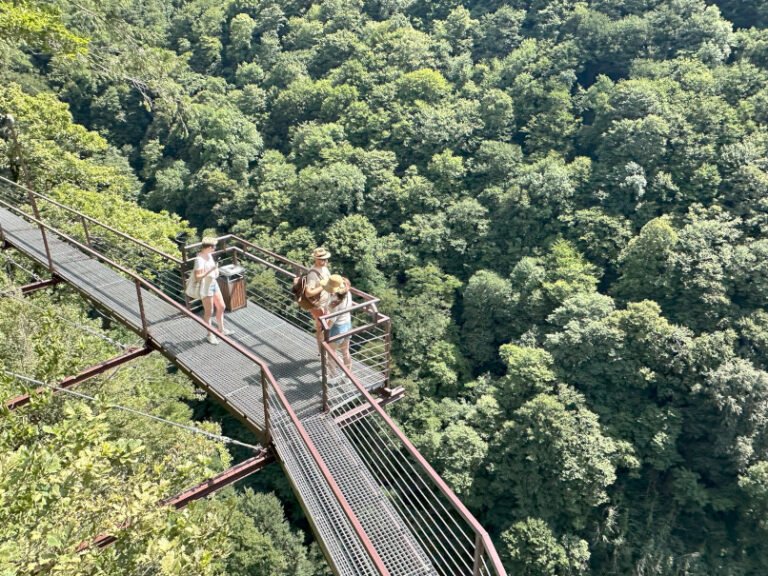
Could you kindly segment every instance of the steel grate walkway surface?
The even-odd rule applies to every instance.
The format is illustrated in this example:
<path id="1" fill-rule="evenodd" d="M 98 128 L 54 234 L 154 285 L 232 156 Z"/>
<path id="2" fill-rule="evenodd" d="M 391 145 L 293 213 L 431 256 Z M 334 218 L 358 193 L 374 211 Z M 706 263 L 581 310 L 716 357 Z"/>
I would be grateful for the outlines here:
<path id="1" fill-rule="evenodd" d="M 251 304 L 245 308 L 226 315 L 228 326 L 236 332 L 232 337 L 268 365 L 290 405 L 299 417 L 334 479 L 391 575 L 416 576 L 438 574 L 384 492 L 331 416 L 321 411 L 321 368 L 314 337 L 256 305 Z M 151 292 L 142 289 L 142 300 L 148 324 L 148 337 L 164 355 L 191 375 L 199 384 L 257 431 L 264 431 L 265 420 L 259 367 L 232 347 L 223 344 L 211 345 L 204 340 L 205 330 L 194 320 Z M 271 428 L 277 454 L 336 573 L 341 575 L 378 574 L 376 570 L 296 428 L 276 402 L 270 397 Z M 139 333 L 143 329 L 135 281 L 48 232 L 47 237 L 56 274 L 77 290 Z M 0 207 L 0 230 L 6 242 L 45 267 L 48 262 L 40 228 Z M 365 366 L 357 365 L 352 368 L 363 373 L 363 381 L 375 384 L 381 379 Z M 349 390 L 337 388 L 334 393 L 351 396 L 357 393 L 349 383 Z"/>
<path id="2" fill-rule="evenodd" d="M 302 420 L 304 426 L 357 517 L 391 574 L 421 576 L 436 574 L 426 556 L 352 446 L 329 415 L 321 413 Z M 354 535 L 348 521 L 333 497 L 330 490 L 321 480 L 320 471 L 306 452 L 294 449 L 303 443 L 294 428 L 283 422 L 274 427 L 274 441 L 279 453 L 291 456 L 283 458 L 283 464 L 294 487 L 308 508 L 321 512 L 310 517 L 316 532 L 327 547 L 329 543 L 340 547 L 329 551 L 334 558 L 340 559 L 337 568 L 340 574 L 377 574 L 360 543 Z"/>

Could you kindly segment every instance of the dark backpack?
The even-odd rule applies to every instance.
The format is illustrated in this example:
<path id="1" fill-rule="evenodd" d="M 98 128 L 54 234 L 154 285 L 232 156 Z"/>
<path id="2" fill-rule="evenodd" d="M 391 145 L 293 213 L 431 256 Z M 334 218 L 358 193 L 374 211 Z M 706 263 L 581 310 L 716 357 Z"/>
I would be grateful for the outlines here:
<path id="1" fill-rule="evenodd" d="M 294 278 L 291 289 L 294 299 L 300 307 L 305 310 L 311 310 L 317 307 L 317 303 L 319 299 L 319 294 L 314 298 L 309 298 L 304 294 L 307 286 L 308 276 L 311 272 L 311 270 Z"/>

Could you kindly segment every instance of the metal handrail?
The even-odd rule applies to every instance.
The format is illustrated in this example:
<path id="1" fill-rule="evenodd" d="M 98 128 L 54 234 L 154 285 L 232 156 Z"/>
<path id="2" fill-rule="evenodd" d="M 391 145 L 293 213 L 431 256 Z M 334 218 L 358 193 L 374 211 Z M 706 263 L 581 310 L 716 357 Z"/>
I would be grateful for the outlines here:
<path id="1" fill-rule="evenodd" d="M 374 324 L 378 324 L 388 318 L 386 316 L 379 314 L 378 310 L 376 306 L 380 301 L 377 297 L 372 300 L 360 303 L 354 304 L 348 308 L 328 313 L 319 317 L 322 323 L 325 319 L 324 327 L 326 327 L 327 320 L 343 314 L 352 312 L 368 308 L 372 308 L 371 312 L 379 318 Z"/>
<path id="2" fill-rule="evenodd" d="M 303 272 L 307 272 L 310 268 L 264 248 L 254 244 L 234 234 L 228 234 L 223 236 L 217 237 L 217 242 L 225 242 L 233 240 L 243 245 L 263 253 L 287 265 L 291 268 Z M 374 300 L 379 301 L 376 297 L 353 287 L 351 290 L 352 293 L 366 300 Z M 202 246 L 202 242 L 197 242 L 185 246 L 186 251 Z M 292 277 L 295 275 L 289 271 L 278 267 L 274 267 L 275 270 Z"/>
<path id="3" fill-rule="evenodd" d="M 259 358 L 222 333 L 219 337 L 232 348 L 260 367 L 263 374 L 303 441 L 318 468 L 371 560 L 381 576 L 390 576 L 381 559 L 331 474 L 313 442 L 288 402 L 283 392 L 266 364 Z M 133 272 L 58 230 L 1 199 L 0 204 L 5 206 L 22 217 L 55 234 L 79 249 L 134 279 L 137 286 L 141 286 L 201 325 L 210 333 L 214 330 L 196 315 L 167 296 L 162 291 Z M 143 309 L 141 309 L 142 331 L 147 339 L 152 338 L 147 332 L 146 318 Z M 265 420 L 265 429 L 269 429 L 269 422 Z M 139 302 L 141 307 L 141 295 L 139 291 Z"/>
<path id="4" fill-rule="evenodd" d="M 381 302 L 379 298 L 353 288 L 349 291 L 366 299 L 364 302 L 358 303 L 342 311 L 333 312 L 317 317 L 326 333 L 330 328 L 327 320 L 344 313 L 370 308 L 375 321 L 370 324 L 360 327 L 362 329 L 387 322 L 390 318 L 378 311 L 377 305 Z M 286 276 L 293 277 L 292 273 L 278 266 L 247 252 L 236 246 L 233 246 L 212 252 L 214 256 L 235 252 L 248 259 L 256 262 Z M 258 249 L 258 247 L 233 235 L 228 235 L 217 239 L 221 241 L 225 238 L 235 238 Z M 195 248 L 202 243 L 196 243 L 191 245 L 186 246 L 185 249 Z M 186 263 L 194 259 L 188 257 Z"/>
<path id="5" fill-rule="evenodd" d="M 483 545 L 477 547 L 476 556 L 482 556 L 483 549 L 487 553 L 494 568 L 499 576 L 506 576 L 506 572 L 499 556 L 489 535 L 474 516 L 464 505 L 452 490 L 432 467 L 367 390 L 347 367 L 340 361 L 332 347 L 327 341 L 322 344 L 324 348 L 324 357 L 330 357 L 349 379 L 372 409 L 382 418 L 392 432 L 416 461 L 460 515 L 471 527 L 477 539 Z"/>
<path id="6" fill-rule="evenodd" d="M 0 176 L 0 182 L 11 185 L 27 193 L 52 204 L 52 205 L 76 215 L 79 219 L 84 219 L 103 228 L 116 235 L 173 262 L 177 265 L 181 264 L 181 260 L 158 249 L 142 241 L 101 222 L 94 218 L 61 203 L 49 197 L 34 191 L 4 177 Z M 87 236 L 89 230 L 85 229 Z"/>

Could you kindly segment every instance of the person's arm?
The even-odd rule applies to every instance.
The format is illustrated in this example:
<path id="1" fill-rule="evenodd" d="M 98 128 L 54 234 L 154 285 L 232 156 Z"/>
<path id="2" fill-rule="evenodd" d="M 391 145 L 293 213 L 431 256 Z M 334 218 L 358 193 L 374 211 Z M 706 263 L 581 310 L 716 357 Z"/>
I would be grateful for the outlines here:
<path id="1" fill-rule="evenodd" d="M 201 280 L 205 274 L 202 260 L 198 257 L 196 257 L 194 263 L 194 275 L 197 280 Z"/>
<path id="2" fill-rule="evenodd" d="M 319 284 L 319 277 L 316 271 L 312 270 L 307 275 L 308 280 L 312 274 L 316 280 L 316 285 L 312 286 L 308 285 L 305 289 L 304 293 L 305 297 L 310 298 L 314 298 L 318 295 L 323 291 L 323 287 Z"/>

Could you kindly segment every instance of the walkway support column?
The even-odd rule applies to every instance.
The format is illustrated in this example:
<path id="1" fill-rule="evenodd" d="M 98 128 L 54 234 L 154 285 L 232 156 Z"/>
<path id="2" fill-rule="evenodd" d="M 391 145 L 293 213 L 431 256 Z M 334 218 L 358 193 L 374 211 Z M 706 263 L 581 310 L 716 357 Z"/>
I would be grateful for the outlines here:
<path id="1" fill-rule="evenodd" d="M 268 391 L 267 380 L 264 372 L 262 369 L 261 376 L 262 393 L 265 424 L 265 429 L 264 433 L 265 435 L 264 442 L 267 447 L 271 442 L 270 422 L 269 411 Z"/>

